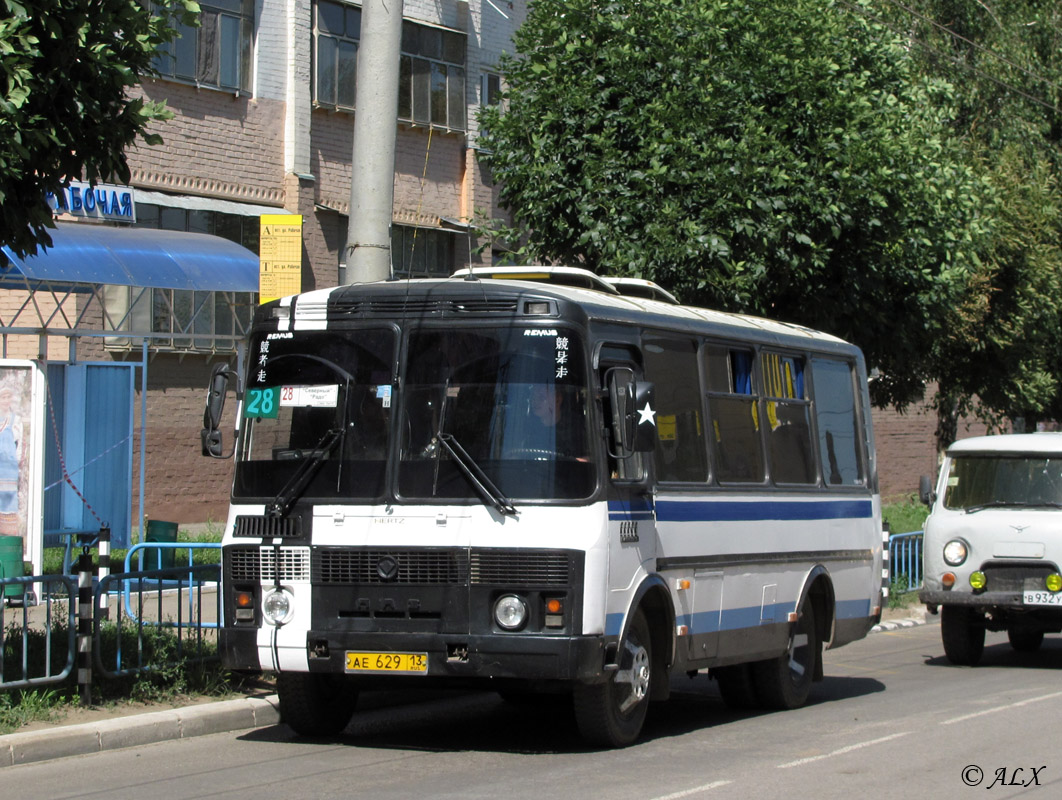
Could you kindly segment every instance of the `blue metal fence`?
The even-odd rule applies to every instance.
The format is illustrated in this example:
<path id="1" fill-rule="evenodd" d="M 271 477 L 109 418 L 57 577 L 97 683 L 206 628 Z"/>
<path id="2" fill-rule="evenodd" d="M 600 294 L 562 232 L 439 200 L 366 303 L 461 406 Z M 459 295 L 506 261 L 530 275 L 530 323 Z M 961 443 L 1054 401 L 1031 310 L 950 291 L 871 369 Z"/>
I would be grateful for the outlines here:
<path id="1" fill-rule="evenodd" d="M 194 551 L 220 548 L 220 543 L 156 543 L 137 544 L 126 557 L 125 571 L 95 579 L 91 599 L 91 658 L 96 674 L 111 677 L 164 668 L 170 664 L 216 660 L 216 630 L 220 619 L 219 564 L 194 564 Z M 17 602 L 3 610 L 3 623 L 0 627 L 0 690 L 25 688 L 68 681 L 78 661 L 80 605 L 78 575 L 50 575 L 0 579 L 0 599 L 17 594 Z M 160 564 L 158 553 L 168 550 L 187 550 L 187 564 L 159 569 L 136 569 L 145 562 Z M 117 627 L 115 648 L 110 647 L 104 664 L 101 632 L 110 624 Z M 160 644 L 159 630 L 169 631 L 168 641 Z M 10 586 L 19 586 L 22 591 L 8 591 Z M 84 665 L 78 664 L 79 683 Z"/>
<path id="2" fill-rule="evenodd" d="M 891 572 L 891 580 L 894 585 L 900 576 L 906 577 L 906 590 L 915 590 L 921 588 L 923 579 L 923 531 L 910 532 L 891 535 L 889 541 L 889 560 Z"/>

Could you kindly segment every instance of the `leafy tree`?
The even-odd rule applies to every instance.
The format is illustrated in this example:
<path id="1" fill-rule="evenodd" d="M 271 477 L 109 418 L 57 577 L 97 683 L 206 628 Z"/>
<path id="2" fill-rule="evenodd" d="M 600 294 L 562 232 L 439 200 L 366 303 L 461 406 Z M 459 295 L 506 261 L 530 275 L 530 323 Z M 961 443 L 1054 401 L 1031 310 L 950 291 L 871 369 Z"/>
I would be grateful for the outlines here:
<path id="1" fill-rule="evenodd" d="M 999 192 L 1000 200 L 990 212 L 997 222 L 991 238 L 985 241 L 974 275 L 935 347 L 939 444 L 946 446 L 956 437 L 958 416 L 973 411 L 992 424 L 1023 417 L 1028 426 L 1043 418 L 1062 419 L 1062 222 L 1062 146 L 1062 5 L 1042 0 L 997 0 L 993 2 L 957 2 L 953 0 L 906 0 L 902 3 L 878 1 L 865 9 L 908 40 L 920 72 L 949 80 L 956 87 L 953 135 Z"/>
<path id="2" fill-rule="evenodd" d="M 160 136 L 145 132 L 150 122 L 171 117 L 162 104 L 128 96 L 128 90 L 153 71 L 150 64 L 159 46 L 175 38 L 174 19 L 192 23 L 200 7 L 192 0 L 168 0 L 156 5 L 154 14 L 138 0 L 0 0 L 0 241 L 19 256 L 36 253 L 38 245 L 52 244 L 46 229 L 54 224 L 45 194 L 56 193 L 71 179 L 128 181 L 129 175 L 124 149 L 140 137 L 148 144 L 160 144 Z"/>
<path id="3" fill-rule="evenodd" d="M 487 109 L 482 118 L 488 161 L 516 228 L 502 232 L 509 241 L 526 241 L 520 257 L 563 261 L 600 272 L 646 276 L 670 287 L 686 302 L 760 314 L 821 328 L 858 343 L 883 376 L 872 385 L 876 402 L 902 405 L 920 393 L 932 366 L 930 346 L 970 278 L 991 187 L 977 177 L 949 138 L 952 86 L 917 74 L 903 38 L 861 12 L 864 0 L 654 0 L 537 0 L 515 39 L 516 56 L 505 59 L 505 112 Z"/>

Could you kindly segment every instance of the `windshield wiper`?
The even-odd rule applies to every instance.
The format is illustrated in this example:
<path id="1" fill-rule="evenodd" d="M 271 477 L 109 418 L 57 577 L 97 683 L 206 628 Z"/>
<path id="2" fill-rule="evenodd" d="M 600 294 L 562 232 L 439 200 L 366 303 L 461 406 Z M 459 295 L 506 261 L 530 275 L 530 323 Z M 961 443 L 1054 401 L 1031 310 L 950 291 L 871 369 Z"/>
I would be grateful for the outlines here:
<path id="1" fill-rule="evenodd" d="M 301 496 L 306 487 L 323 465 L 338 443 L 342 441 L 344 434 L 344 428 L 333 428 L 328 430 L 281 489 L 273 500 L 266 508 L 266 516 L 273 518 L 281 518 L 287 515 L 295 501 Z"/>
<path id="2" fill-rule="evenodd" d="M 517 512 L 511 501 L 503 495 L 482 469 L 460 444 L 451 434 L 440 432 L 436 435 L 436 440 L 449 454 L 479 494 L 502 515 L 515 515 Z"/>
<path id="3" fill-rule="evenodd" d="M 986 503 L 980 504 L 968 507 L 964 509 L 965 513 L 969 514 L 978 512 L 983 510 L 997 508 L 1017 508 L 1040 507 L 1047 507 L 1062 508 L 1062 505 L 1055 503 L 1043 502 L 1031 503 L 1012 501 L 994 501 Z"/>

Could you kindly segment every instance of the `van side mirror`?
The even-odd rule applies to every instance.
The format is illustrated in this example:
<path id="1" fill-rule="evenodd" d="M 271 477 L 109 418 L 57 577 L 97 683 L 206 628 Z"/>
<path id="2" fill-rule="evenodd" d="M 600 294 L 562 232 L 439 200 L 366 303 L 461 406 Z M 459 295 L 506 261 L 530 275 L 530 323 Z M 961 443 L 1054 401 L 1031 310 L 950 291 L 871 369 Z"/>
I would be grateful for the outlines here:
<path id="1" fill-rule="evenodd" d="M 931 477 L 923 474 L 920 478 L 919 493 L 920 499 L 923 504 L 930 506 L 935 502 L 936 497 Z"/>
<path id="2" fill-rule="evenodd" d="M 209 383 L 204 413 L 203 429 L 201 431 L 201 441 L 202 455 L 214 458 L 224 458 L 222 436 L 220 429 L 220 424 L 232 371 L 228 364 L 221 363 L 214 366 Z"/>

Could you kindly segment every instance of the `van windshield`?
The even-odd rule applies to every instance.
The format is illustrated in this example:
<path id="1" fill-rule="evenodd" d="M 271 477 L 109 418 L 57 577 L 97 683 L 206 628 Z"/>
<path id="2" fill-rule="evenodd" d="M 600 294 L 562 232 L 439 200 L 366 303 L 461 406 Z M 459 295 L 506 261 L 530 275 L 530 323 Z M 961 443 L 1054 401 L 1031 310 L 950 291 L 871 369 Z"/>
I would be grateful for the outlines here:
<path id="1" fill-rule="evenodd" d="M 993 455 L 989 456 L 959 456 L 952 459 L 948 473 L 944 502 L 946 508 L 971 512 L 994 507 L 1062 507 L 1062 455 L 1054 456 Z"/>

